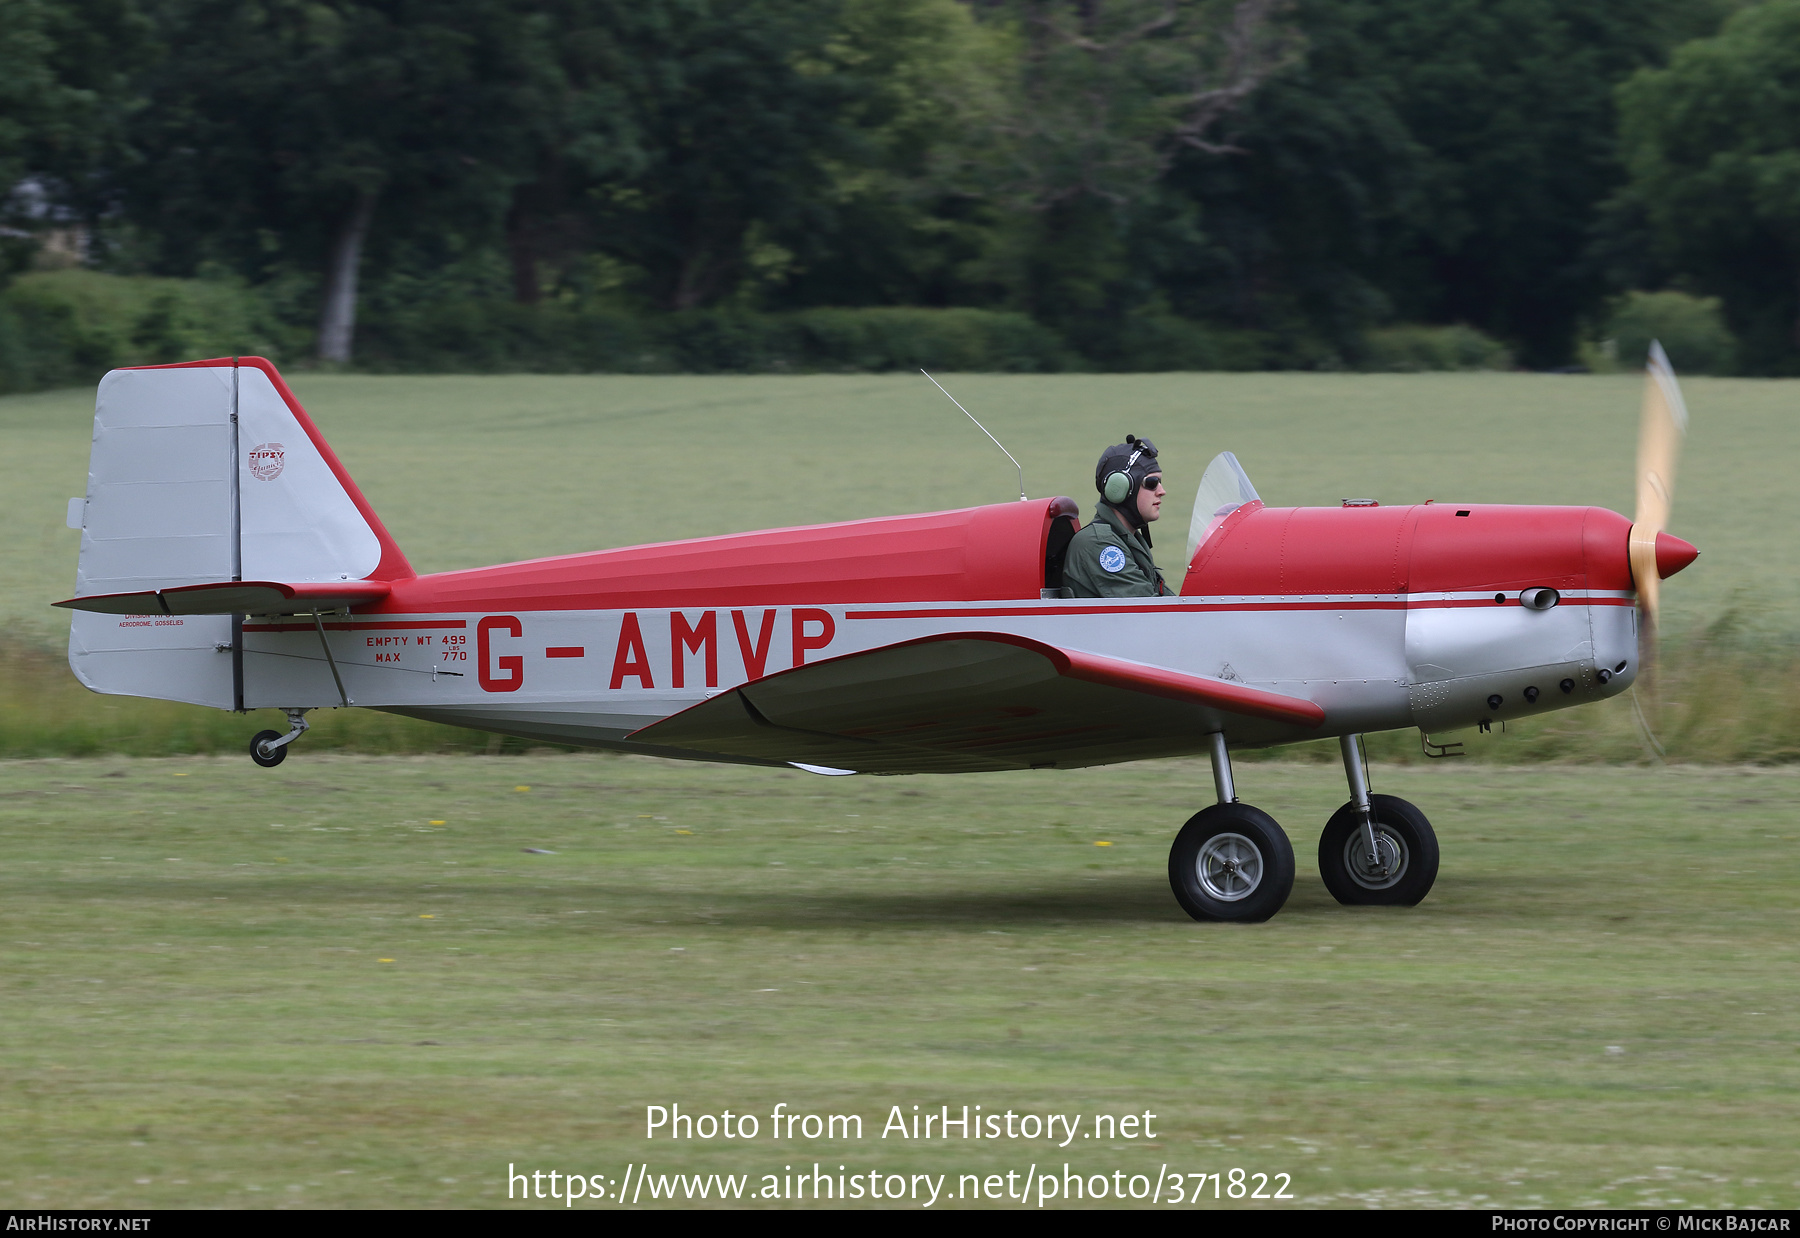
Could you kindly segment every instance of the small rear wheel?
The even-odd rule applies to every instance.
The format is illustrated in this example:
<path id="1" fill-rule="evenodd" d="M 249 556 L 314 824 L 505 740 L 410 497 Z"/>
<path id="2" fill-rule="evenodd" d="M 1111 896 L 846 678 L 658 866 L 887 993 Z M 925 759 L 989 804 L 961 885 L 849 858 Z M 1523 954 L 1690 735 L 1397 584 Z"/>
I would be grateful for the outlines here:
<path id="1" fill-rule="evenodd" d="M 1281 909 L 1291 891 L 1296 872 L 1292 846 L 1281 827 L 1269 815 L 1249 805 L 1234 803 L 1212 805 L 1193 816 L 1179 833 L 1171 849 L 1168 871 L 1176 900 L 1196 921 L 1265 921 Z"/>
<path id="2" fill-rule="evenodd" d="M 286 759 L 288 745 L 270 749 L 265 746 L 269 743 L 282 738 L 282 733 L 272 730 L 265 730 L 256 734 L 250 742 L 249 751 L 253 761 L 260 766 L 270 768 L 277 766 Z"/>
<path id="3" fill-rule="evenodd" d="M 1323 882 L 1340 904 L 1414 906 L 1432 889 L 1439 866 L 1439 846 L 1429 821 L 1417 807 L 1395 796 L 1371 795 L 1379 860 L 1372 863 L 1355 803 L 1347 803 L 1331 817 L 1319 842 L 1318 859 Z"/>

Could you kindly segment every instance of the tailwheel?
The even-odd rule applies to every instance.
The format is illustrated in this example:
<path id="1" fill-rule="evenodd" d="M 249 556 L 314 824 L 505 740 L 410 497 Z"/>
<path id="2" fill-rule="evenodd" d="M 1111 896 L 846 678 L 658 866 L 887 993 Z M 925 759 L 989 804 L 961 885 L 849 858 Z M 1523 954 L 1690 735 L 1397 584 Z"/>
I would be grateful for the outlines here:
<path id="1" fill-rule="evenodd" d="M 285 734 L 270 730 L 261 731 L 252 738 L 249 747 L 249 753 L 255 763 L 261 767 L 272 768 L 281 764 L 286 759 L 288 746 L 310 728 L 304 717 L 307 709 L 299 708 L 284 709 L 291 729 Z"/>
<path id="2" fill-rule="evenodd" d="M 1318 862 L 1324 885 L 1341 904 L 1415 906 L 1430 892 L 1438 872 L 1440 853 L 1435 834 L 1426 816 L 1414 805 L 1396 797 L 1376 794 L 1368 796 L 1373 816 L 1375 855 L 1370 853 L 1369 838 L 1355 801 L 1345 804 L 1331 817 L 1319 841 Z"/>
<path id="3" fill-rule="evenodd" d="M 270 747 L 271 742 L 282 738 L 282 733 L 272 730 L 265 730 L 256 734 L 250 742 L 249 751 L 254 762 L 260 766 L 272 768 L 282 763 L 288 754 L 286 745 Z"/>
<path id="4" fill-rule="evenodd" d="M 1264 921 L 1281 909 L 1291 891 L 1296 870 L 1292 847 L 1282 828 L 1268 814 L 1246 804 L 1230 802 L 1212 805 L 1193 816 L 1177 836 L 1170 853 L 1169 874 L 1175 897 L 1189 916 L 1202 921 Z"/>

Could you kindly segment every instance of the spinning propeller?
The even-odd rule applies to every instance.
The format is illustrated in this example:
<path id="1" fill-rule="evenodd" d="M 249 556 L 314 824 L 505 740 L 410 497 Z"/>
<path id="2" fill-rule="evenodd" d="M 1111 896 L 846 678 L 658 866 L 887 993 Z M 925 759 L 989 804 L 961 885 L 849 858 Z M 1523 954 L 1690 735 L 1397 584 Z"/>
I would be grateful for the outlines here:
<path id="1" fill-rule="evenodd" d="M 1660 601 L 1660 581 L 1690 564 L 1700 552 L 1693 545 L 1664 531 L 1669 518 L 1680 451 L 1689 419 L 1676 377 L 1660 343 L 1652 341 L 1647 362 L 1636 471 L 1636 509 L 1629 537 L 1629 560 L 1640 613 L 1640 671 L 1652 674 L 1655 668 Z"/>

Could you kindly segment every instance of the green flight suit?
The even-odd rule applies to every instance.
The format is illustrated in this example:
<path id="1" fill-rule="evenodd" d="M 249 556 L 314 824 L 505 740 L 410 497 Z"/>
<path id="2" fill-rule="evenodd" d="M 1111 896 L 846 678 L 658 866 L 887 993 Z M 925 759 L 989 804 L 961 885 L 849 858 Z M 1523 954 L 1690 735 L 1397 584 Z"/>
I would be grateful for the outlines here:
<path id="1" fill-rule="evenodd" d="M 1097 506 L 1094 520 L 1074 534 L 1065 556 L 1063 584 L 1076 597 L 1100 598 L 1160 596 L 1170 592 L 1148 546 L 1109 503 L 1102 502 Z"/>

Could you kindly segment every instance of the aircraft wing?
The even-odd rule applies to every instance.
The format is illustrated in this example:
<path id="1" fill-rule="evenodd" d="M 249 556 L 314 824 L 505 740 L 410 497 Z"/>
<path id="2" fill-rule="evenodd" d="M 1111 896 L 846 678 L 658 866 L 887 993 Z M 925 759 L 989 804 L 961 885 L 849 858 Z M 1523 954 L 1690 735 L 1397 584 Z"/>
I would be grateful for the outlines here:
<path id="1" fill-rule="evenodd" d="M 969 632 L 925 637 L 780 672 L 738 687 L 632 733 L 631 740 L 719 756 L 790 762 L 867 773 L 977 772 L 1027 768 L 1066 768 L 1201 751 L 1205 734 L 1219 730 L 1252 743 L 1295 738 L 1324 722 L 1324 710 L 1312 701 L 1225 681 L 1056 647 L 1009 633 Z"/>
<path id="2" fill-rule="evenodd" d="M 107 614 L 190 615 L 227 614 L 309 614 L 316 609 L 322 612 L 380 601 L 392 588 L 384 581 L 359 580 L 331 582 L 287 583 L 260 581 L 233 581 L 72 598 L 52 604 L 59 607 Z"/>

